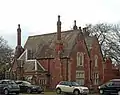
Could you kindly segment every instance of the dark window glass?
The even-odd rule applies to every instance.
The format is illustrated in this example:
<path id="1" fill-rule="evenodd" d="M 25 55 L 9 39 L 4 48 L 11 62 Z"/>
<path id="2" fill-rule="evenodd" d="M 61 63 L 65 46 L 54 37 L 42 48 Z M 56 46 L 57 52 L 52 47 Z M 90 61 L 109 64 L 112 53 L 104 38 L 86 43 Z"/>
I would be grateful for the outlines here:
<path id="1" fill-rule="evenodd" d="M 114 82 L 107 82 L 106 85 L 110 87 L 114 86 Z"/>
<path id="2" fill-rule="evenodd" d="M 2 84 L 2 81 L 0 81 L 0 84 Z"/>
<path id="3" fill-rule="evenodd" d="M 60 82 L 60 85 L 65 85 L 65 82 Z"/>
<path id="4" fill-rule="evenodd" d="M 72 85 L 71 82 L 67 82 L 67 85 L 70 86 Z"/>
<path id="5" fill-rule="evenodd" d="M 2 81 L 2 84 L 7 84 L 7 82 L 6 81 Z"/>
<path id="6" fill-rule="evenodd" d="M 72 82 L 72 86 L 78 86 L 80 85 L 76 82 Z"/>
<path id="7" fill-rule="evenodd" d="M 71 85 L 71 83 L 66 81 L 62 81 L 64 82 L 60 82 L 60 85 L 67 85 L 65 86 Z"/>
<path id="8" fill-rule="evenodd" d="M 13 81 L 7 81 L 8 84 L 15 84 L 15 82 Z"/>
<path id="9" fill-rule="evenodd" d="M 114 82 L 114 86 L 119 87 L 120 87 L 120 82 L 119 81 L 115 81 L 117 82 Z"/>

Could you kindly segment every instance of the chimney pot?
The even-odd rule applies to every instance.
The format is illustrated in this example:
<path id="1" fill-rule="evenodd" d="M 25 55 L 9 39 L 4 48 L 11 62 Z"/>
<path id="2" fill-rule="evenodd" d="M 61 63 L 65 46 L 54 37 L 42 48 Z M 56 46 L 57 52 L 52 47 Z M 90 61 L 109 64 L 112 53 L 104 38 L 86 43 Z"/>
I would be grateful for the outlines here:
<path id="1" fill-rule="evenodd" d="M 80 26 L 79 28 L 80 32 L 82 30 Z"/>
<path id="2" fill-rule="evenodd" d="M 60 15 L 58 15 L 57 28 L 57 40 L 61 40 L 61 26 Z"/>
<path id="3" fill-rule="evenodd" d="M 74 20 L 74 24 L 73 29 L 76 30 L 77 28 L 76 24 L 76 20 Z"/>
<path id="4" fill-rule="evenodd" d="M 18 28 L 20 28 L 20 24 L 18 24 Z"/>
<path id="5" fill-rule="evenodd" d="M 21 31 L 20 24 L 18 24 L 17 35 L 17 46 L 21 46 Z"/>
<path id="6" fill-rule="evenodd" d="M 83 29 L 83 33 L 85 36 L 89 36 L 90 33 L 88 32 L 87 27 L 84 27 Z"/>
<path id="7" fill-rule="evenodd" d="M 60 15 L 58 15 L 58 20 L 60 20 Z"/>

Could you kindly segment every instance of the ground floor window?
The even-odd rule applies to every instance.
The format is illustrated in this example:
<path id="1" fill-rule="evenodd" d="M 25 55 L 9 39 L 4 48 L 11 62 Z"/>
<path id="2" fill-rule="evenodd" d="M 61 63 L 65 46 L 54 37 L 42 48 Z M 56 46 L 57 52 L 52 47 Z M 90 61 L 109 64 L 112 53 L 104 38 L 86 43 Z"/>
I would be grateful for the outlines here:
<path id="1" fill-rule="evenodd" d="M 84 85 L 85 75 L 84 71 L 76 71 L 76 83 L 77 81 L 80 85 Z"/>
<path id="2" fill-rule="evenodd" d="M 99 84 L 99 74 L 98 73 L 94 73 L 94 84 L 97 85 Z"/>
<path id="3" fill-rule="evenodd" d="M 40 85 L 45 85 L 46 84 L 46 80 L 44 79 L 40 79 L 39 82 Z"/>
<path id="4" fill-rule="evenodd" d="M 84 79 L 76 79 L 76 82 L 80 84 L 80 85 L 84 85 Z"/>

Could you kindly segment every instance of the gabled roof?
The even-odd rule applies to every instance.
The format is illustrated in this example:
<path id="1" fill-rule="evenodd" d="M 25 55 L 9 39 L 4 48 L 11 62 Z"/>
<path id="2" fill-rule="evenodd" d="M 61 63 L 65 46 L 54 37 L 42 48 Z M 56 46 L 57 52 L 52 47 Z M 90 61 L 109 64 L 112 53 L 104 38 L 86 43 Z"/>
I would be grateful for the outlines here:
<path id="1" fill-rule="evenodd" d="M 92 46 L 92 45 L 94 38 L 95 37 L 88 36 L 84 38 L 86 39 L 85 40 L 88 51 L 89 51 Z"/>
<path id="2" fill-rule="evenodd" d="M 29 51 L 29 49 L 32 50 L 33 54 L 34 57 L 37 58 L 44 58 L 48 57 L 46 58 L 53 57 L 54 59 L 55 55 L 55 46 L 57 34 L 55 33 L 49 33 L 51 34 L 46 34 L 33 36 L 29 36 L 26 43 L 24 47 L 26 50 L 26 47 Z M 64 46 L 64 50 L 62 55 L 65 57 L 68 57 L 70 55 L 72 48 L 76 41 L 75 41 L 80 32 L 80 30 L 68 30 L 70 31 L 65 31 L 61 32 L 61 38 L 63 42 Z"/>
<path id="3" fill-rule="evenodd" d="M 45 71 L 45 70 L 40 64 L 37 60 L 27 60 L 23 66 L 24 66 L 24 68 L 25 72 L 34 71 L 35 71 L 36 68 L 36 71 Z M 36 66 L 36 67 L 35 68 L 35 66 Z"/>
<path id="4" fill-rule="evenodd" d="M 24 54 L 20 54 L 22 55 L 17 59 L 25 62 L 21 63 L 23 64 L 18 64 L 24 67 L 25 72 L 34 71 L 46 71 L 42 65 L 35 59 L 28 60 L 28 56 L 27 49 L 22 53 Z"/>

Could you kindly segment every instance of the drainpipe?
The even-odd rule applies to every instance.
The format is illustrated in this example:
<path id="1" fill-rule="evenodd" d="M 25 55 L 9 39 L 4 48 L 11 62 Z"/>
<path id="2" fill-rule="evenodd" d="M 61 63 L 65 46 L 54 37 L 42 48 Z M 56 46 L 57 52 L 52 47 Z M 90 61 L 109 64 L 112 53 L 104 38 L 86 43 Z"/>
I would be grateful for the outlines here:
<path id="1" fill-rule="evenodd" d="M 50 86 L 50 59 L 48 57 L 47 61 L 48 59 L 48 68 L 47 79 L 48 77 L 47 82 L 47 88 L 51 87 Z"/>
<path id="2" fill-rule="evenodd" d="M 69 72 L 68 69 L 69 71 L 68 67 L 68 63 L 69 65 L 68 60 L 67 58 L 66 70 L 66 80 L 68 81 Z"/>
<path id="3" fill-rule="evenodd" d="M 91 65 L 92 61 L 90 59 L 90 92 L 91 94 L 93 89 L 92 86 L 92 66 Z"/>

